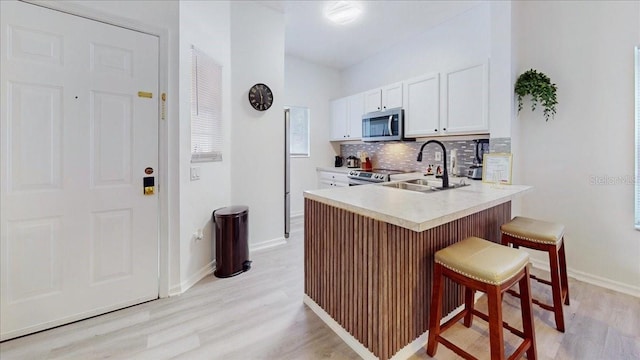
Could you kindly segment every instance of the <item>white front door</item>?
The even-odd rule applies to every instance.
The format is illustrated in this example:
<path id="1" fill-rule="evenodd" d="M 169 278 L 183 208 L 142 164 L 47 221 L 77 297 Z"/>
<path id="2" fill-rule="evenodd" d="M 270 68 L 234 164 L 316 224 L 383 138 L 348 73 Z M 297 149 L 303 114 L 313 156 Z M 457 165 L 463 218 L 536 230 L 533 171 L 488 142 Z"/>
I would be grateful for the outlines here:
<path id="1" fill-rule="evenodd" d="M 158 178 L 158 38 L 153 36 L 20 2 L 0 1 L 1 18 L 0 203 L 0 329 L 0 339 L 6 339 L 95 315 L 158 297 L 158 195 L 143 193 L 143 177 Z"/>

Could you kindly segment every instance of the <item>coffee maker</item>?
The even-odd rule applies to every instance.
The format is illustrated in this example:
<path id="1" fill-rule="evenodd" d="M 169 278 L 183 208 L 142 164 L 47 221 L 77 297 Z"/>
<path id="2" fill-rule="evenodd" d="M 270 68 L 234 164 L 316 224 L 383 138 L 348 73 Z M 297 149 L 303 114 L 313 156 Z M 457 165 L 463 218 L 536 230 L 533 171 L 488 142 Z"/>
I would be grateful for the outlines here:
<path id="1" fill-rule="evenodd" d="M 483 156 L 485 153 L 489 153 L 489 139 L 477 139 L 472 141 L 476 142 L 475 143 L 475 157 L 473 161 L 473 165 L 470 166 L 467 171 L 467 178 L 478 180 L 482 179 L 483 167 Z"/>

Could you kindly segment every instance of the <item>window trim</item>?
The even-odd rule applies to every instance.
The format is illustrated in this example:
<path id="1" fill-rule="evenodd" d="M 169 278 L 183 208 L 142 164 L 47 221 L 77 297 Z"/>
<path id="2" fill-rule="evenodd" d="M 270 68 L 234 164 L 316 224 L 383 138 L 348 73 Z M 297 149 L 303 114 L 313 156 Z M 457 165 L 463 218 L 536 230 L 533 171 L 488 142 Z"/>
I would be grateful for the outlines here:
<path id="1" fill-rule="evenodd" d="M 633 178 L 635 185 L 635 229 L 640 231 L 640 46 L 635 46 L 634 51 L 634 65 L 635 72 L 634 76 L 635 84 L 635 174 Z"/>
<path id="2" fill-rule="evenodd" d="M 308 107 L 300 106 L 287 106 L 290 112 L 289 137 L 290 144 L 289 149 L 289 156 L 292 158 L 310 158 L 311 146 L 310 141 L 311 139 L 310 134 L 311 130 L 310 128 L 311 124 L 310 119 L 310 110 Z M 293 152 L 292 149 L 294 146 L 293 136 L 294 128 L 294 110 L 301 110 L 305 112 L 305 118 L 302 120 L 306 122 L 305 130 L 306 128 L 306 152 Z"/>

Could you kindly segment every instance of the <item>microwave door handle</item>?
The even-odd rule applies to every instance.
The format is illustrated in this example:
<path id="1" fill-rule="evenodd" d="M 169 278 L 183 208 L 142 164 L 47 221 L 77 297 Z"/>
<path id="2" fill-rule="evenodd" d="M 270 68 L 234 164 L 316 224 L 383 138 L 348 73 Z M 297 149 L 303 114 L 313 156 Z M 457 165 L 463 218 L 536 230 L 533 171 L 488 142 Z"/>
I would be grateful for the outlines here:
<path id="1" fill-rule="evenodd" d="M 393 137 L 392 126 L 393 115 L 390 115 L 388 121 L 389 135 Z"/>

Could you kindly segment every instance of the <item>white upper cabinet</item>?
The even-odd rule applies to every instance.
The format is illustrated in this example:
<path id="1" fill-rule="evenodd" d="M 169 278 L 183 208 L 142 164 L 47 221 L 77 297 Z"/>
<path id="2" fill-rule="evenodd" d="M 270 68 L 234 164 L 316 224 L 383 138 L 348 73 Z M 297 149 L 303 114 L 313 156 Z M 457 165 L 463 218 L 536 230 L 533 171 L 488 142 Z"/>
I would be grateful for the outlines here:
<path id="1" fill-rule="evenodd" d="M 397 82 L 399 83 L 392 84 L 382 88 L 382 110 L 392 109 L 395 108 L 402 107 L 403 103 L 403 82 Z"/>
<path id="2" fill-rule="evenodd" d="M 488 72 L 488 61 L 446 71 L 424 75 L 347 97 L 331 101 L 332 122 L 331 141 L 360 140 L 362 136 L 362 114 L 402 107 L 404 111 L 405 136 L 411 138 L 418 137 L 489 133 L 488 102 L 489 81 Z"/>
<path id="3" fill-rule="evenodd" d="M 354 95 L 347 97 L 348 111 L 348 118 L 347 118 L 349 133 L 349 139 L 353 140 L 356 139 L 361 139 L 362 135 L 362 117 L 365 112 L 365 102 L 364 93 Z"/>
<path id="4" fill-rule="evenodd" d="M 330 105 L 331 109 L 331 131 L 330 135 L 332 140 L 345 140 L 348 132 L 347 127 L 347 98 L 340 98 L 331 101 Z"/>
<path id="5" fill-rule="evenodd" d="M 330 104 L 331 108 L 331 141 L 360 140 L 362 135 L 362 116 L 364 113 L 364 94 L 360 93 L 347 97 L 332 100 Z"/>
<path id="6" fill-rule="evenodd" d="M 382 92 L 380 88 L 372 90 L 365 92 L 365 113 L 377 111 L 381 110 L 382 96 L 381 96 Z"/>
<path id="7" fill-rule="evenodd" d="M 403 89 L 402 82 L 397 83 L 391 84 L 384 87 L 371 90 L 365 93 L 365 112 L 367 113 L 377 111 L 382 111 L 403 106 L 403 95 L 402 93 Z"/>
<path id="8" fill-rule="evenodd" d="M 419 136 L 440 134 L 439 109 L 440 102 L 439 97 L 440 88 L 439 81 L 439 74 L 436 73 L 410 79 L 404 82 L 404 100 L 405 136 Z"/>
<path id="9" fill-rule="evenodd" d="M 488 115 L 488 62 L 480 63 L 443 73 L 443 88 L 444 100 L 441 125 L 443 133 L 451 134 L 489 132 Z"/>

